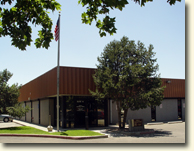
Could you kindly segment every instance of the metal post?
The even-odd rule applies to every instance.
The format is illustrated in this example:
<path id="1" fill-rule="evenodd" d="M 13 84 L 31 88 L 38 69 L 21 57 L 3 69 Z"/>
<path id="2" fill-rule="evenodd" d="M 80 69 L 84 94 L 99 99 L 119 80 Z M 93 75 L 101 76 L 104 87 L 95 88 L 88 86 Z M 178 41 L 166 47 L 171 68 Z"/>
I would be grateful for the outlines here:
<path id="1" fill-rule="evenodd" d="M 85 104 L 85 122 L 86 130 L 90 129 L 89 128 L 88 117 L 88 103 L 86 99 Z"/>
<path id="2" fill-rule="evenodd" d="M 49 126 L 51 126 L 51 115 L 49 115 Z"/>
<path id="3" fill-rule="evenodd" d="M 57 130 L 59 133 L 59 78 L 60 70 L 59 66 L 60 56 L 60 13 L 59 15 L 59 31 L 58 46 L 58 54 L 57 69 Z"/>

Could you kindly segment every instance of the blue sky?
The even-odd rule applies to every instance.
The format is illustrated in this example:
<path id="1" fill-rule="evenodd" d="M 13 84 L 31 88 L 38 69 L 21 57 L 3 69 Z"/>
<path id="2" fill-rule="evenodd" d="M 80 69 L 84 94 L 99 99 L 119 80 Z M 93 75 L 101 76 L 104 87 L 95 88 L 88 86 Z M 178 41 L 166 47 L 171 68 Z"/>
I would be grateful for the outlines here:
<path id="1" fill-rule="evenodd" d="M 79 0 L 68 1 L 70 0 L 57 0 L 62 6 L 61 16 L 60 57 L 60 65 L 63 66 L 82 67 L 95 68 L 97 63 L 97 57 L 101 55 L 106 44 L 113 40 L 120 40 L 123 36 L 127 36 L 131 40 L 140 41 L 144 43 L 147 48 L 151 43 L 154 47 L 154 52 L 156 52 L 157 63 L 159 64 L 159 72 L 162 78 L 172 78 L 185 79 L 185 1 L 179 2 L 172 6 L 171 6 L 164 0 L 157 0 L 147 3 L 144 8 L 129 0 L 129 4 L 125 7 L 123 11 L 115 10 L 110 12 L 110 17 L 116 17 L 116 23 L 117 33 L 112 36 L 107 35 L 106 37 L 101 38 L 99 35 L 98 30 L 95 26 L 95 22 L 91 25 L 82 24 L 81 17 L 81 13 L 86 10 L 76 2 Z M 13 77 L 10 79 L 9 84 L 17 83 L 24 84 L 30 81 L 51 69 L 57 66 L 57 52 L 58 46 L 55 40 L 52 41 L 49 49 L 36 49 L 33 42 L 29 48 L 28 46 L 26 51 L 22 51 L 11 45 L 11 39 L 8 37 L 1 37 L 0 42 L 1 47 L 0 52 L 0 71 L 7 69 L 13 73 Z M 50 12 L 50 16 L 53 21 L 53 33 L 58 17 L 58 13 L 56 10 L 54 13 Z M 37 26 L 33 26 L 33 40 L 35 40 L 38 30 L 41 28 Z"/>

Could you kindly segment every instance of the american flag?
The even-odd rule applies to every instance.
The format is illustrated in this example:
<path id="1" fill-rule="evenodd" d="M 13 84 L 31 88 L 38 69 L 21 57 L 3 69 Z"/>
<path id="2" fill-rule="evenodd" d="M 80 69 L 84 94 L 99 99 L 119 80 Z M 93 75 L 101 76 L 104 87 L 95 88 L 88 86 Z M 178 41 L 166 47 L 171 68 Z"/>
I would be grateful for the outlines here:
<path id="1" fill-rule="evenodd" d="M 54 31 L 55 33 L 55 40 L 58 41 L 59 37 L 59 18 L 58 18 L 56 26 Z"/>

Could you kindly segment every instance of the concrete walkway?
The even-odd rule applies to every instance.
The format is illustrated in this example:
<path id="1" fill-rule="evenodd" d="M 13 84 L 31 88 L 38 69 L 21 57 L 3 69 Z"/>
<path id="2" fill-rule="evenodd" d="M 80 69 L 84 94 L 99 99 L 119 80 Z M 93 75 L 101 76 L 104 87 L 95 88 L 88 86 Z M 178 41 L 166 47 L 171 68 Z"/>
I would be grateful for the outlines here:
<path id="1" fill-rule="evenodd" d="M 18 137 L 38 137 L 53 138 L 70 139 L 80 140 L 85 139 L 89 139 L 104 138 L 108 138 L 108 135 L 104 134 L 105 135 L 93 136 L 71 136 L 55 135 L 44 135 L 40 134 L 42 135 L 36 134 L 0 134 L 0 136 L 10 136 L 15 137 L 13 136 Z M 9 122 L 4 124 L 8 126 L 6 127 L 17 127 L 21 125 L 22 126 L 27 126 L 34 127 L 34 128 L 48 132 L 48 130 L 46 126 L 37 125 L 37 124 L 30 123 L 23 121 L 15 119 L 14 118 L 13 122 Z M 57 129 L 54 127 L 52 132 L 49 133 L 57 132 Z M 66 130 L 68 129 L 62 129 L 60 128 L 59 132 L 61 132 Z M 5 126 L 3 127 L 2 128 L 6 128 Z M 1 128 L 1 125 L 0 127 Z"/>
<path id="2" fill-rule="evenodd" d="M 109 137 L 121 137 L 135 135 L 147 134 L 154 133 L 154 131 L 150 129 L 140 132 L 129 132 L 128 127 L 128 125 L 126 125 L 126 128 L 121 130 L 118 127 L 118 125 L 110 125 L 107 127 L 90 127 L 89 130 L 103 134 Z M 36 128 L 41 130 L 46 131 L 48 132 L 47 127 L 23 121 L 14 119 L 13 122 L 19 124 L 23 126 L 28 126 Z M 84 129 L 86 128 L 61 128 L 60 126 L 59 131 L 61 132 L 67 130 Z M 57 132 L 57 128 L 55 127 L 53 127 L 53 131 L 50 133 L 54 132 Z"/>
<path id="3" fill-rule="evenodd" d="M 48 132 L 48 130 L 46 126 L 43 126 L 32 123 L 27 122 L 15 119 L 14 118 L 13 122 L 19 124 L 23 126 L 27 126 L 34 127 L 34 128 L 42 130 Z M 54 128 L 52 132 L 57 132 L 56 128 L 55 130 Z"/>
<path id="4" fill-rule="evenodd" d="M 46 126 L 42 126 L 37 124 L 27 122 L 15 119 L 12 121 L 14 122 L 21 125 L 25 126 L 29 126 L 45 131 L 49 132 L 48 131 L 48 130 Z M 107 127 L 90 127 L 89 130 L 94 131 L 101 133 L 108 129 L 113 129 L 118 128 L 118 125 L 110 125 Z M 164 122 L 153 122 L 145 124 L 145 126 L 152 125 L 159 125 L 169 123 L 167 124 L 181 123 L 184 121 L 166 121 Z M 60 126 L 59 130 L 60 132 L 65 130 L 74 129 L 81 129 L 79 128 L 61 128 Z M 57 132 L 57 128 L 55 127 L 53 127 L 53 131 L 51 132 Z M 126 129 L 128 129 L 128 124 L 126 124 Z M 83 127 L 82 129 L 84 129 Z"/>
<path id="5" fill-rule="evenodd" d="M 152 129 L 147 129 L 143 131 L 133 132 L 129 132 L 128 126 L 127 124 L 125 129 L 120 129 L 119 130 L 118 125 L 110 125 L 107 127 L 90 127 L 89 130 L 100 133 L 100 134 L 104 134 L 103 138 L 112 137 L 125 137 L 135 135 L 149 134 L 154 133 L 154 130 Z M 49 132 L 48 131 L 46 126 L 43 126 L 27 122 L 15 119 L 14 118 L 13 122 L 24 126 L 28 126 L 36 128 L 45 131 Z M 91 137 L 63 137 L 61 138 L 70 139 L 89 139 L 96 138 L 100 138 L 103 136 L 95 137 L 97 136 L 93 137 L 93 136 Z M 80 129 L 80 128 L 61 128 L 58 130 L 61 132 L 67 130 L 71 130 Z M 50 133 L 54 132 L 57 132 L 57 128 L 55 127 L 53 127 L 53 131 Z M 32 137 L 35 135 L 28 135 Z M 46 136 L 40 135 L 43 137 L 48 137 Z M 53 136 L 48 135 L 51 137 Z M 85 128 L 81 128 L 81 129 L 83 129 Z"/>
<path id="6" fill-rule="evenodd" d="M 14 119 L 13 122 L 19 124 L 23 126 L 28 126 L 32 127 L 48 132 L 48 130 L 46 126 L 43 126 L 36 124 L 23 121 Z M 97 132 L 102 133 L 102 131 L 106 130 L 108 128 L 116 128 L 119 126 L 115 125 L 111 125 L 113 126 L 105 127 L 95 127 L 89 128 L 89 130 Z M 85 128 L 63 128 L 59 127 L 59 132 L 61 132 L 67 130 L 83 129 Z M 53 127 L 53 131 L 51 132 L 57 132 L 57 127 Z"/>
<path id="7" fill-rule="evenodd" d="M 15 119 L 14 118 L 13 122 L 19 124 L 23 126 L 30 126 L 44 131 L 48 132 L 48 130 L 46 126 L 42 126 L 37 124 L 27 122 Z M 89 130 L 97 132 L 104 134 L 106 133 L 108 135 L 110 134 L 105 132 L 108 130 L 113 129 L 118 129 L 118 125 L 110 125 L 107 127 L 90 127 Z M 144 125 L 145 127 L 145 128 L 150 125 L 155 125 L 168 124 L 181 123 L 184 121 L 166 121 L 164 122 L 154 122 L 148 123 Z M 77 129 L 81 129 L 79 128 L 61 128 L 60 126 L 59 131 L 61 132 L 66 130 L 75 129 L 73 130 Z M 53 131 L 51 132 L 57 132 L 57 128 L 55 127 L 53 127 Z M 126 127 L 124 131 L 128 131 L 128 124 L 126 124 Z M 80 128 L 83 129 L 85 128 Z"/>
<path id="8" fill-rule="evenodd" d="M 160 123 L 158 122 L 144 125 L 146 130 L 153 130 L 154 133 L 141 134 L 135 135 L 130 135 L 130 133 L 127 128 L 125 129 L 119 130 L 117 125 L 112 125 L 108 127 L 103 127 L 89 128 L 89 130 L 95 131 L 100 133 L 105 134 L 106 138 L 94 137 L 69 137 L 57 136 L 39 135 L 23 135 L 25 136 L 19 135 L 15 136 L 11 134 L 7 135 L 3 134 L 0 134 L 0 142 L 9 143 L 21 142 L 30 143 L 34 142 L 35 143 L 43 143 L 47 142 L 60 143 L 185 143 L 185 122 L 179 121 L 173 121 L 169 122 Z M 0 128 L 2 124 L 3 124 L 11 126 L 16 125 L 16 126 L 22 124 L 28 126 L 30 126 L 47 131 L 46 127 L 18 120 L 13 121 L 15 122 L 0 123 Z M 99 138 L 97 139 L 90 139 L 92 138 Z M 18 137 L 18 136 L 22 136 L 23 137 Z M 56 131 L 55 127 L 54 130 Z M 128 127 L 128 125 L 125 126 Z M 16 123 L 21 123 L 19 124 Z M 74 129 L 76 128 L 71 128 Z"/>
<path id="9" fill-rule="evenodd" d="M 109 132 L 107 132 L 107 130 L 112 129 L 118 128 L 118 126 L 116 125 L 112 125 L 108 127 L 93 127 L 89 128 L 89 130 L 103 134 L 109 137 L 111 136 Z M 34 128 L 42 130 L 48 132 L 48 130 L 46 126 L 42 126 L 37 124 L 27 122 L 15 119 L 14 118 L 13 122 L 23 126 L 27 126 L 34 127 Z M 80 129 L 80 128 L 62 128 L 60 126 L 59 131 L 60 132 L 67 130 L 71 130 Z M 53 131 L 49 133 L 56 132 L 57 132 L 57 127 L 53 127 Z M 83 129 L 85 128 L 81 128 L 82 129 Z"/>

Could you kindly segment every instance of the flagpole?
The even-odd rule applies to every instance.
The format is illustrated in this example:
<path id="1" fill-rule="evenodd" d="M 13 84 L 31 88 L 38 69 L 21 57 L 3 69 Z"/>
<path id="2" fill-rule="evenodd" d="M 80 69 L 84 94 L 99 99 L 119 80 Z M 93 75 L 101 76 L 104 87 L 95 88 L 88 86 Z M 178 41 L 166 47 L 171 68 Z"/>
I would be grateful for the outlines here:
<path id="1" fill-rule="evenodd" d="M 58 37 L 59 35 L 58 40 L 58 53 L 57 68 L 57 130 L 59 133 L 59 78 L 60 70 L 59 65 L 60 67 L 59 63 L 60 59 L 60 16 L 61 16 L 59 11 L 59 30 L 58 28 L 59 32 L 59 33 Z"/>

